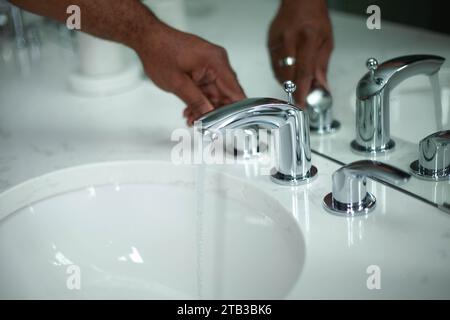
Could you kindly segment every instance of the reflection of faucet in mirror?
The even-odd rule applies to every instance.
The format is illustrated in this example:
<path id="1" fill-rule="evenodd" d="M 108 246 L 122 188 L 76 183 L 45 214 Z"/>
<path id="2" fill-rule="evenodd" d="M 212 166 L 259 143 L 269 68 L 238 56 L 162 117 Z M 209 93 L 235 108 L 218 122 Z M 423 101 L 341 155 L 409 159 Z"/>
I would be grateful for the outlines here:
<path id="1" fill-rule="evenodd" d="M 376 178 L 396 184 L 400 184 L 406 182 L 410 178 L 409 174 L 397 168 L 378 161 L 364 160 L 360 160 L 349 164 L 337 170 L 332 176 L 332 192 L 327 194 L 324 199 L 324 206 L 331 213 L 344 216 L 354 216 L 363 215 L 368 213 L 375 208 L 375 204 L 376 200 L 375 196 L 366 190 L 366 177 Z"/>
<path id="2" fill-rule="evenodd" d="M 413 174 L 418 177 L 423 179 L 435 181 L 450 180 L 450 130 L 434 133 L 421 140 L 419 144 L 419 154 L 418 159 L 411 163 L 410 168 Z"/>
<path id="3" fill-rule="evenodd" d="M 22 9 L 4 0 L 0 0 L 0 61 L 8 62 L 12 59 L 14 59 L 19 71 L 22 76 L 26 76 L 30 74 L 32 64 L 39 61 L 41 57 L 41 48 L 42 44 L 41 31 L 41 19 L 28 16 Z"/>
<path id="4" fill-rule="evenodd" d="M 297 185 L 308 182 L 317 175 L 317 169 L 311 164 L 311 155 L 309 133 L 309 122 L 307 113 L 303 111 L 292 103 L 292 94 L 295 90 L 295 85 L 290 81 L 285 83 L 285 90 L 288 94 L 288 102 L 270 98 L 256 98 L 246 99 L 214 110 L 206 114 L 198 120 L 201 122 L 201 130 L 204 135 L 209 135 L 213 137 L 227 129 L 244 128 L 251 126 L 265 127 L 271 129 L 278 129 L 279 133 L 278 148 L 278 155 L 277 168 L 272 171 L 272 180 L 277 183 L 285 185 Z"/>
<path id="5" fill-rule="evenodd" d="M 390 135 L 390 127 L 389 106 L 390 92 L 400 83 L 406 79 L 419 74 L 432 75 L 439 71 L 445 59 L 439 56 L 427 55 L 411 55 L 396 58 L 385 62 L 378 66 L 378 62 L 372 58 L 367 61 L 367 66 L 370 70 L 359 82 L 356 91 L 357 100 L 356 103 L 356 139 L 352 141 L 351 145 L 353 149 L 359 152 L 372 153 L 383 152 L 393 148 L 395 144 Z"/>

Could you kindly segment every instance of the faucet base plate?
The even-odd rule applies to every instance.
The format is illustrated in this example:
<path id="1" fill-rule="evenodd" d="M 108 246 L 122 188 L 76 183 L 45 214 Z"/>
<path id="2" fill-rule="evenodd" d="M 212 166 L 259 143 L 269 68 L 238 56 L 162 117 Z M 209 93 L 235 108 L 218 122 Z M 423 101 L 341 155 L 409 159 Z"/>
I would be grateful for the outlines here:
<path id="1" fill-rule="evenodd" d="M 353 151 L 360 154 L 371 154 L 387 152 L 394 148 L 395 146 L 395 142 L 391 139 L 384 147 L 376 148 L 374 148 L 362 146 L 356 142 L 356 140 L 351 141 L 351 145 L 352 151 Z"/>
<path id="2" fill-rule="evenodd" d="M 416 177 L 420 179 L 431 181 L 450 181 L 450 175 L 444 172 L 448 170 L 440 170 L 443 172 L 438 172 L 430 170 L 426 170 L 426 171 L 420 169 L 419 161 L 415 159 L 410 165 L 410 170 L 412 174 Z M 450 169 L 449 167 L 448 173 L 450 173 Z"/>
<path id="3" fill-rule="evenodd" d="M 317 169 L 314 165 L 311 165 L 311 167 L 308 173 L 304 176 L 299 176 L 295 177 L 281 173 L 274 168 L 273 170 L 272 168 L 271 179 L 272 181 L 278 184 L 286 186 L 296 186 L 305 184 L 309 183 L 317 177 L 318 170 Z"/>
<path id="4" fill-rule="evenodd" d="M 318 135 L 322 135 L 329 134 L 333 133 L 339 129 L 341 125 L 339 121 L 335 120 L 333 120 L 331 124 L 328 126 L 322 128 L 314 127 L 310 126 L 310 132 Z"/>
<path id="5" fill-rule="evenodd" d="M 374 209 L 376 204 L 376 200 L 375 196 L 368 192 L 363 202 L 359 204 L 355 205 L 338 205 L 334 199 L 331 192 L 324 197 L 323 201 L 323 205 L 326 210 L 331 214 L 343 217 L 350 217 L 363 216 L 368 214 Z"/>

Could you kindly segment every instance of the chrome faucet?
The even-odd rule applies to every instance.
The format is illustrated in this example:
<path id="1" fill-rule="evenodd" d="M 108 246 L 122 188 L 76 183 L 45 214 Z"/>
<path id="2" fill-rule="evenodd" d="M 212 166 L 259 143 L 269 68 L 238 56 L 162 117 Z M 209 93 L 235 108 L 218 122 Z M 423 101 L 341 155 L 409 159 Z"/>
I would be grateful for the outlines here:
<path id="1" fill-rule="evenodd" d="M 368 213 L 375 208 L 376 197 L 366 190 L 366 177 L 371 177 L 396 184 L 400 184 L 407 181 L 411 177 L 408 173 L 389 165 L 377 161 L 367 160 L 361 160 L 349 164 L 337 170 L 332 176 L 332 192 L 325 196 L 323 201 L 325 209 L 334 214 L 345 216 L 354 216 L 363 215 Z"/>
<path id="2" fill-rule="evenodd" d="M 385 62 L 378 66 L 377 60 L 373 58 L 368 59 L 366 65 L 369 70 L 358 83 L 356 91 L 356 139 L 352 141 L 351 147 L 358 152 L 370 153 L 383 152 L 393 148 L 396 145 L 390 136 L 389 106 L 390 92 L 400 83 L 408 78 L 419 74 L 432 75 L 439 71 L 445 59 L 441 57 L 432 55 L 410 55 L 393 59 Z"/>
<path id="3" fill-rule="evenodd" d="M 410 168 L 413 174 L 418 177 L 426 180 L 439 181 L 446 180 L 450 181 L 450 130 L 445 131 L 441 131 L 430 135 L 419 142 L 419 154 L 418 159 L 411 163 Z"/>
<path id="4" fill-rule="evenodd" d="M 308 114 L 293 104 L 292 94 L 296 88 L 294 83 L 288 81 L 284 83 L 284 88 L 288 95 L 288 102 L 276 99 L 268 98 L 250 98 L 219 108 L 208 113 L 199 119 L 201 123 L 199 128 L 204 135 L 214 135 L 222 132 L 227 129 L 246 128 L 252 126 L 256 126 L 271 129 L 278 129 L 279 133 L 278 148 L 278 153 L 279 157 L 277 167 L 272 170 L 271 175 L 273 181 L 280 184 L 293 186 L 309 182 L 317 175 L 317 168 L 311 164 L 311 156 Z"/>
<path id="5" fill-rule="evenodd" d="M 310 133 L 314 133 L 319 135 L 323 135 L 332 133 L 339 129 L 340 125 L 339 121 L 333 119 L 332 110 L 332 97 L 330 92 L 323 86 L 316 84 L 314 84 L 306 98 L 306 104 L 309 117 Z M 240 156 L 247 159 L 260 156 L 267 148 L 259 139 L 259 130 L 258 126 L 252 126 L 245 129 L 246 139 L 243 148 L 239 149 L 235 147 L 231 150 L 235 156 Z M 292 99 L 288 102 L 291 104 L 295 104 L 292 94 L 287 98 Z M 290 81 L 289 86 L 294 85 L 292 88 L 296 86 Z"/>

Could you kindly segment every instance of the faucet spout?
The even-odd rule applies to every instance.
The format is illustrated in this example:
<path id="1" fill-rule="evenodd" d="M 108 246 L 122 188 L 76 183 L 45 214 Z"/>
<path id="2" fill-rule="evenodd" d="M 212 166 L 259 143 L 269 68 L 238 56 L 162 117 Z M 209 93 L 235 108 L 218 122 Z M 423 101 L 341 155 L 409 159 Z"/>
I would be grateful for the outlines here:
<path id="1" fill-rule="evenodd" d="M 316 175 L 317 170 L 311 163 L 311 151 L 310 147 L 308 115 L 297 107 L 292 104 L 279 100 L 270 98 L 251 98 L 234 103 L 209 112 L 199 119 L 201 123 L 200 129 L 203 134 L 210 134 L 221 133 L 227 129 L 245 128 L 251 126 L 256 126 L 271 129 L 278 129 L 279 133 L 278 146 L 278 155 L 279 155 L 277 167 L 272 172 L 272 180 L 280 184 L 287 185 L 296 185 L 310 181 Z"/>
<path id="2" fill-rule="evenodd" d="M 371 72 L 366 73 L 363 78 L 359 81 L 357 88 L 357 99 L 367 99 L 387 89 L 390 91 L 396 87 L 400 83 L 409 78 L 420 74 L 431 75 L 439 71 L 442 65 L 445 61 L 445 58 L 433 55 L 407 55 L 389 60 L 383 63 Z"/>
<path id="3" fill-rule="evenodd" d="M 370 71 L 364 75 L 358 84 L 356 92 L 356 138 L 351 145 L 354 150 L 361 152 L 366 152 L 373 153 L 386 151 L 393 148 L 395 145 L 394 141 L 390 138 L 390 120 L 389 122 L 390 93 L 395 87 L 406 79 L 419 74 L 432 75 L 439 71 L 445 59 L 441 57 L 432 55 L 410 55 L 396 58 L 382 63 L 379 67 L 376 60 L 372 58 L 367 61 L 367 65 Z"/>

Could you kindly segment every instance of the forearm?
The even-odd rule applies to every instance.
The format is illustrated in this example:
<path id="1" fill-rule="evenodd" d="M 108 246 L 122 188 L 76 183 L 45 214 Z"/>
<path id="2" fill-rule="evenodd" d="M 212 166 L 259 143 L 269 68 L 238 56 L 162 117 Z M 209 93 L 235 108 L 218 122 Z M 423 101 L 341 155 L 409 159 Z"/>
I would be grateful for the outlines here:
<path id="1" fill-rule="evenodd" d="M 327 0 L 280 0 L 280 2 L 282 5 L 286 5 L 302 3 L 307 4 L 315 5 L 319 5 L 327 7 Z"/>
<path id="2" fill-rule="evenodd" d="M 163 28 L 167 27 L 156 18 L 153 13 L 138 0 L 63 0 L 10 0 L 11 3 L 36 14 L 52 18 L 64 23 L 69 15 L 66 11 L 70 5 L 76 5 L 80 7 L 81 13 L 81 31 L 106 39 L 122 43 L 132 48 L 136 49 L 142 40 L 147 38 L 152 34 L 160 32 Z"/>

